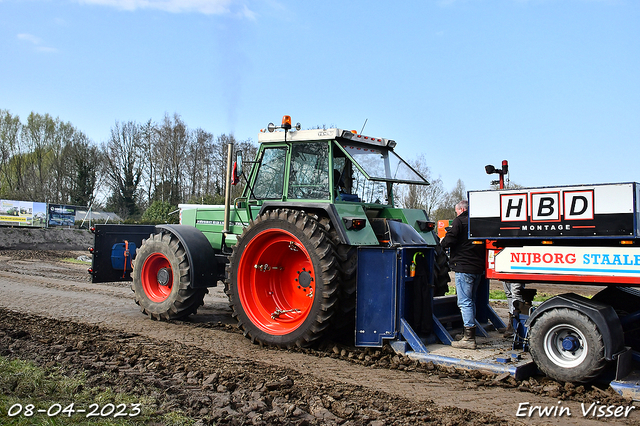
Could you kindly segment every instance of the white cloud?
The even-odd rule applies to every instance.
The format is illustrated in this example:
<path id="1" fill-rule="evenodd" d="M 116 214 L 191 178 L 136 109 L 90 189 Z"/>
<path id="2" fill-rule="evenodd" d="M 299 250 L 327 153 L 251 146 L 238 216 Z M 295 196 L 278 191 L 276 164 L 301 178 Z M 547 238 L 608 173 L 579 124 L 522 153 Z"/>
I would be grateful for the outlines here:
<path id="1" fill-rule="evenodd" d="M 25 33 L 17 34 L 17 38 L 20 40 L 27 41 L 33 44 L 37 45 L 41 43 L 41 39 L 38 37 L 34 35 Z"/>
<path id="2" fill-rule="evenodd" d="M 58 52 L 56 48 L 44 46 L 42 44 L 42 39 L 34 35 L 26 33 L 21 33 L 16 36 L 20 40 L 28 42 L 34 45 L 36 51 L 47 53 L 53 53 Z"/>
<path id="3" fill-rule="evenodd" d="M 243 5 L 242 10 L 240 13 L 240 16 L 248 19 L 254 21 L 256 20 L 256 13 L 252 11 L 245 5 Z"/>
<path id="4" fill-rule="evenodd" d="M 122 10 L 133 11 L 139 9 L 154 9 L 174 13 L 193 12 L 205 14 L 213 14 L 217 15 L 233 13 L 231 9 L 239 9 L 238 15 L 253 20 L 255 16 L 254 12 L 250 11 L 246 5 L 235 5 L 233 0 L 76 0 L 82 4 L 92 4 L 118 8 Z"/>

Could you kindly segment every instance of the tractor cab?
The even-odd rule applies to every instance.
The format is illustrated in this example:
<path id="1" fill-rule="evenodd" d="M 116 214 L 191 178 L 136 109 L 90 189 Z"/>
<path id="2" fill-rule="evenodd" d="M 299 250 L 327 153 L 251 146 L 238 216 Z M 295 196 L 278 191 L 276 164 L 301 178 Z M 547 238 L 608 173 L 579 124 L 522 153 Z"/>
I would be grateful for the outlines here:
<path id="1" fill-rule="evenodd" d="M 419 173 L 393 151 L 396 143 L 392 140 L 361 135 L 353 131 L 338 129 L 322 129 L 300 130 L 300 124 L 292 128 L 289 116 L 284 116 L 282 126 L 270 125 L 259 134 L 260 148 L 251 170 L 246 177 L 247 183 L 243 196 L 235 204 L 248 208 L 248 213 L 252 215 L 250 206 L 262 206 L 266 203 L 275 202 L 358 203 L 368 208 L 394 207 L 393 183 L 421 185 L 430 184 Z"/>
<path id="2" fill-rule="evenodd" d="M 247 182 L 243 195 L 232 203 L 234 210 L 229 216 L 253 220 L 268 211 L 285 208 L 298 210 L 328 218 L 341 243 L 352 245 L 387 246 L 399 241 L 412 241 L 435 246 L 436 242 L 432 231 L 436 225 L 431 223 L 423 210 L 415 209 L 404 209 L 394 205 L 394 184 L 430 185 L 424 177 L 393 151 L 397 143 L 393 140 L 362 135 L 352 131 L 334 128 L 322 129 L 300 130 L 300 125 L 292 126 L 290 116 L 284 116 L 281 127 L 270 123 L 267 129 L 259 133 L 260 148 L 249 172 L 244 176 Z M 233 235 L 227 235 L 229 246 L 236 242 Z M 232 230 L 231 234 L 239 234 L 242 229 Z"/>

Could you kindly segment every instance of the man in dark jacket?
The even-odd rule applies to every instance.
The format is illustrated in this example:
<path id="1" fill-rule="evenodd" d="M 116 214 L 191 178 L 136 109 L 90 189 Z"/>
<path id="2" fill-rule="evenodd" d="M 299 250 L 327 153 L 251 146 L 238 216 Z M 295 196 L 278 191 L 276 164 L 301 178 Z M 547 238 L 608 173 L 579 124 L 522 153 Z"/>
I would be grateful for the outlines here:
<path id="1" fill-rule="evenodd" d="M 449 266 L 455 273 L 455 278 L 457 298 L 457 303 L 461 311 L 464 325 L 464 336 L 462 340 L 451 342 L 453 347 L 469 349 L 476 349 L 475 330 L 476 296 L 478 285 L 484 277 L 485 269 L 485 252 L 483 244 L 474 244 L 468 237 L 468 201 L 462 200 L 455 207 L 457 216 L 454 220 L 450 229 L 441 242 L 443 247 L 451 249 Z"/>

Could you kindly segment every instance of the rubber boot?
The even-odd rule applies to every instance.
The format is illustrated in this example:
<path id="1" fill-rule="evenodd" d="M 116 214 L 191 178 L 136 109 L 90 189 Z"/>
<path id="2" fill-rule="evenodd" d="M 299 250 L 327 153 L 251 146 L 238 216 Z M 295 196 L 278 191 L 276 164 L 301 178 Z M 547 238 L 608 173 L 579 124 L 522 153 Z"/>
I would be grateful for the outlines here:
<path id="1" fill-rule="evenodd" d="M 513 337 L 513 335 L 515 331 L 513 327 L 513 325 L 514 315 L 510 313 L 509 316 L 507 327 L 504 332 L 503 337 L 508 338 Z"/>
<path id="2" fill-rule="evenodd" d="M 476 327 L 464 327 L 464 335 L 461 341 L 452 341 L 451 346 L 455 348 L 470 349 L 476 349 L 477 347 L 475 338 L 476 330 Z"/>

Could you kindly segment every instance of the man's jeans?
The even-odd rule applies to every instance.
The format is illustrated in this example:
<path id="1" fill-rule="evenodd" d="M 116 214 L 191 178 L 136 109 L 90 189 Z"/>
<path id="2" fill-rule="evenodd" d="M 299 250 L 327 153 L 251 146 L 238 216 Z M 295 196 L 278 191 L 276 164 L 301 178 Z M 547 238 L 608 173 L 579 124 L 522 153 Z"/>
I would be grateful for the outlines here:
<path id="1" fill-rule="evenodd" d="M 475 327 L 476 302 L 476 295 L 478 286 L 484 274 L 476 274 L 455 272 L 455 278 L 457 298 L 457 304 L 461 311 L 463 322 L 465 327 Z"/>

